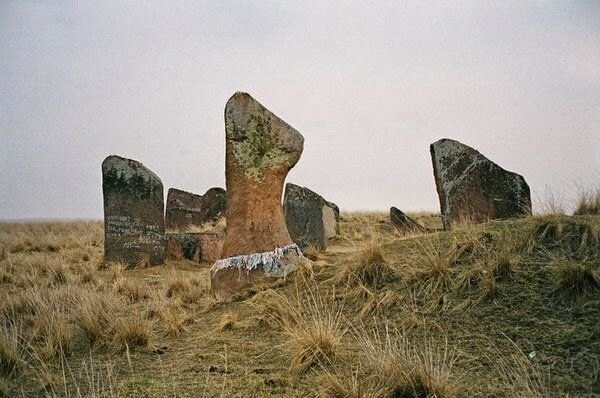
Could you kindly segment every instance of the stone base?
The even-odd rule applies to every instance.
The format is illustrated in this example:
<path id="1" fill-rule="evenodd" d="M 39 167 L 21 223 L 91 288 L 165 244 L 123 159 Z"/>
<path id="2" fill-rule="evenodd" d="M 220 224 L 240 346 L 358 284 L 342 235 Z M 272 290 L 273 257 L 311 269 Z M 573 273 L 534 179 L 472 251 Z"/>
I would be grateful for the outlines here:
<path id="1" fill-rule="evenodd" d="M 211 295 L 219 302 L 225 302 L 243 294 L 252 288 L 264 288 L 278 283 L 297 268 L 302 261 L 307 261 L 297 246 L 294 244 L 281 249 L 277 249 L 273 252 L 259 253 L 248 255 L 244 255 L 218 260 L 211 269 Z"/>
<path id="2" fill-rule="evenodd" d="M 212 263 L 220 258 L 224 240 L 224 234 L 214 233 L 166 233 L 167 245 L 167 255 L 169 259 L 178 260 L 187 259 L 199 263 Z"/>

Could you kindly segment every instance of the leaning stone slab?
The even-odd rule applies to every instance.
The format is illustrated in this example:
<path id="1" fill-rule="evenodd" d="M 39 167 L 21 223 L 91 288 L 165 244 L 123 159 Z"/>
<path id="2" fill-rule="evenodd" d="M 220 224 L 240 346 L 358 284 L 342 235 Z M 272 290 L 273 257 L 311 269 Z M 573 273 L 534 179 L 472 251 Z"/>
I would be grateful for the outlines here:
<path id="1" fill-rule="evenodd" d="M 139 162 L 113 155 L 106 158 L 102 164 L 105 240 L 105 261 L 123 261 L 130 265 L 135 265 L 142 261 L 148 260 L 151 265 L 163 264 L 165 258 L 163 185 L 158 177 Z"/>
<path id="2" fill-rule="evenodd" d="M 284 196 L 283 208 L 287 227 L 293 241 L 304 251 L 308 246 L 313 246 L 322 251 L 326 249 L 328 239 L 336 236 L 338 228 L 339 216 L 339 210 L 336 205 L 325 200 L 322 196 L 307 188 L 296 185 L 291 183 L 287 183 Z"/>
<path id="3" fill-rule="evenodd" d="M 184 231 L 195 227 L 199 227 L 208 222 L 215 221 L 220 217 L 225 216 L 226 206 L 226 193 L 224 189 L 220 188 L 211 188 L 203 195 L 199 195 L 174 188 L 170 188 L 168 192 L 165 217 L 166 229 L 173 231 Z"/>
<path id="4" fill-rule="evenodd" d="M 435 181 L 441 207 L 442 220 L 445 230 L 450 230 L 455 222 L 467 221 L 479 223 L 494 219 L 521 217 L 531 214 L 531 206 L 530 189 L 524 178 L 520 175 L 503 169 L 474 149 L 457 141 L 449 139 L 442 139 L 430 145 Z"/>
<path id="5" fill-rule="evenodd" d="M 426 228 L 400 210 L 395 207 L 390 207 L 390 219 L 395 228 L 400 232 L 404 234 L 411 233 L 424 233 L 428 232 Z"/>
<path id="6" fill-rule="evenodd" d="M 227 225 L 221 263 L 217 261 L 211 270 L 211 292 L 218 301 L 225 301 L 252 285 L 275 282 L 292 271 L 301 255 L 298 250 L 287 249 L 285 254 L 277 258 L 277 273 L 272 270 L 271 256 L 247 257 L 254 260 L 250 269 L 242 262 L 227 259 L 273 252 L 290 247 L 293 243 L 285 225 L 281 204 L 283 185 L 288 172 L 300 160 L 304 140 L 302 135 L 247 94 L 238 92 L 229 99 L 225 108 L 226 152 Z M 222 263 L 232 265 L 224 267 Z M 262 257 L 266 262 L 258 260 Z"/>
<path id="7" fill-rule="evenodd" d="M 220 233 L 215 233 L 208 232 L 204 233 L 166 233 L 167 243 L 167 255 L 169 259 L 176 260 L 186 259 L 195 262 L 199 263 L 203 262 L 208 263 L 213 263 L 220 258 L 221 253 L 224 240 L 224 234 Z"/>

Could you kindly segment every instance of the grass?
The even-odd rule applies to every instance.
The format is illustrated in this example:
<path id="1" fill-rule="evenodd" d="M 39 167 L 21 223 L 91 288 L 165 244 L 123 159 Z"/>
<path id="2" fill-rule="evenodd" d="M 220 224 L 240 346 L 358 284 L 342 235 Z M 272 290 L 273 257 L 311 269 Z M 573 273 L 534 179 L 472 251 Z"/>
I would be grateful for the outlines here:
<path id="1" fill-rule="evenodd" d="M 600 215 L 600 189 L 586 191 L 581 189 L 574 212 L 574 215 Z"/>
<path id="2" fill-rule="evenodd" d="M 373 397 L 436 397 L 595 396 L 600 368 L 600 342 L 595 331 L 600 320 L 599 272 L 600 256 L 600 220 L 597 215 L 547 215 L 477 224 L 458 225 L 450 232 L 439 231 L 424 235 L 398 236 L 385 213 L 342 214 L 340 235 L 308 265 L 280 285 L 225 305 L 213 302 L 209 292 L 209 269 L 186 261 L 171 261 L 163 266 L 129 268 L 118 262 L 104 264 L 102 223 L 0 223 L 0 393 L 9 396 L 198 396 Z M 433 230 L 439 223 L 439 216 L 424 214 L 415 217 Z"/>

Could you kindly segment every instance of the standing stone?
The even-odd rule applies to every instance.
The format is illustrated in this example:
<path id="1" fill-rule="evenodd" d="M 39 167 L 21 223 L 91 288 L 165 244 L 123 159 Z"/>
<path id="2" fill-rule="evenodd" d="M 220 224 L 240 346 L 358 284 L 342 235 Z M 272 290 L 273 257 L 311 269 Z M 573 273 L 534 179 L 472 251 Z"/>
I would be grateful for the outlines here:
<path id="1" fill-rule="evenodd" d="M 226 206 L 226 193 L 224 189 L 220 188 L 211 188 L 202 196 L 174 188 L 170 188 L 168 192 L 165 219 L 167 229 L 175 231 L 184 231 L 188 229 L 201 226 L 206 223 L 215 221 L 219 218 L 225 216 Z"/>
<path id="2" fill-rule="evenodd" d="M 335 204 L 327 201 L 318 194 L 311 190 L 291 183 L 287 183 L 285 191 L 283 208 L 287 227 L 293 241 L 303 250 L 312 245 L 316 248 L 321 251 L 325 250 L 327 246 L 327 240 L 336 236 L 338 227 L 339 217 L 339 210 Z"/>
<path id="3" fill-rule="evenodd" d="M 531 206 L 530 189 L 525 180 L 521 175 L 505 170 L 488 159 L 476 150 L 455 140 L 447 139 L 442 139 L 430 145 L 430 151 L 432 159 L 436 186 L 440 202 L 443 225 L 445 230 L 450 230 L 453 223 L 467 220 L 472 222 L 479 223 L 494 219 L 526 216 L 531 214 Z"/>
<path id="4" fill-rule="evenodd" d="M 211 267 L 211 292 L 218 301 L 230 300 L 233 296 L 257 284 L 274 282 L 285 276 L 294 269 L 303 256 L 292 240 L 286 228 L 281 205 L 281 197 L 285 179 L 289 171 L 300 160 L 304 140 L 302 135 L 247 94 L 238 92 L 229 99 L 225 108 L 226 154 L 227 223 L 225 240 L 221 258 Z"/>
<path id="5" fill-rule="evenodd" d="M 151 265 L 163 264 L 165 258 L 163 185 L 158 177 L 139 162 L 113 155 L 106 158 L 102 164 L 104 211 L 105 241 L 105 253 L 104 257 L 106 261 L 114 261 L 121 260 L 130 265 L 135 265 L 142 261 L 148 260 Z"/>
<path id="6" fill-rule="evenodd" d="M 426 233 L 427 229 L 421 225 L 416 221 L 395 207 L 390 207 L 390 219 L 395 228 L 400 232 L 405 234 L 410 233 Z"/>

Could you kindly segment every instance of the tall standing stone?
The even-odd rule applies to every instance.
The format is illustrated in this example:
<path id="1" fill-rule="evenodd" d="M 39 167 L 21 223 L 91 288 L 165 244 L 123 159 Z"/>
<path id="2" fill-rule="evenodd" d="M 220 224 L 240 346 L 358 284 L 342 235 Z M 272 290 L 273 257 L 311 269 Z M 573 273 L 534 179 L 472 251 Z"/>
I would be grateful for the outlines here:
<path id="1" fill-rule="evenodd" d="M 339 214 L 339 210 L 336 205 L 325 200 L 322 196 L 311 190 L 288 182 L 285 190 L 283 207 L 287 227 L 293 241 L 303 250 L 309 246 L 313 246 L 321 251 L 326 249 L 328 239 L 336 236 L 338 228 Z"/>
<path id="2" fill-rule="evenodd" d="M 135 265 L 146 258 L 152 266 L 163 263 L 165 259 L 165 241 L 163 187 L 161 180 L 139 162 L 113 155 L 106 158 L 102 164 L 104 211 L 105 241 L 105 261 L 112 261 L 121 260 L 131 265 Z"/>
<path id="3" fill-rule="evenodd" d="M 211 269 L 211 288 L 213 296 L 219 301 L 228 300 L 234 295 L 258 283 L 277 281 L 293 270 L 302 256 L 290 237 L 285 224 L 281 204 L 283 185 L 288 172 L 300 160 L 304 140 L 302 135 L 255 100 L 249 94 L 238 92 L 229 99 L 225 108 L 226 153 L 227 225 L 221 260 L 217 261 Z"/>
<path id="4" fill-rule="evenodd" d="M 226 191 L 222 188 L 211 188 L 203 195 L 199 195 L 174 188 L 170 188 L 168 192 L 165 217 L 166 228 L 173 231 L 184 231 L 189 228 L 198 227 L 206 223 L 215 221 L 219 218 L 225 216 L 226 206 Z"/>
<path id="5" fill-rule="evenodd" d="M 492 219 L 519 217 L 531 214 L 531 206 L 530 189 L 524 178 L 520 175 L 503 169 L 474 149 L 457 141 L 449 139 L 442 139 L 430 145 L 435 181 L 441 207 L 442 219 L 445 230 L 450 230 L 454 222 L 465 220 L 477 223 L 485 222 Z"/>

